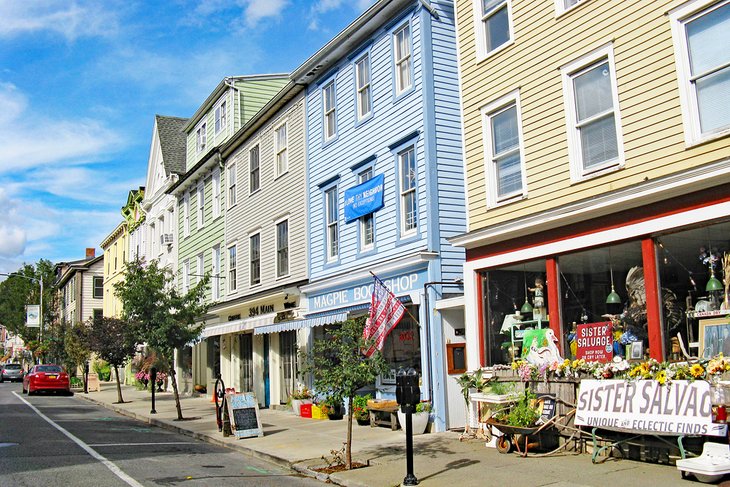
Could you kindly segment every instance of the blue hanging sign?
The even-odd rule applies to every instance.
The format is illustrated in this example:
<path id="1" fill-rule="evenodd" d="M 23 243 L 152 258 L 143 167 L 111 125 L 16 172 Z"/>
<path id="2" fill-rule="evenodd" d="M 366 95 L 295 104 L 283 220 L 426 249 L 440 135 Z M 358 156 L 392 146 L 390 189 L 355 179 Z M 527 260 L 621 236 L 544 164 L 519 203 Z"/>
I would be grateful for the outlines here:
<path id="1" fill-rule="evenodd" d="M 380 174 L 367 181 L 345 191 L 344 200 L 344 206 L 345 222 L 348 223 L 368 214 L 372 213 L 384 206 L 384 199 L 383 195 L 384 187 L 384 175 Z"/>

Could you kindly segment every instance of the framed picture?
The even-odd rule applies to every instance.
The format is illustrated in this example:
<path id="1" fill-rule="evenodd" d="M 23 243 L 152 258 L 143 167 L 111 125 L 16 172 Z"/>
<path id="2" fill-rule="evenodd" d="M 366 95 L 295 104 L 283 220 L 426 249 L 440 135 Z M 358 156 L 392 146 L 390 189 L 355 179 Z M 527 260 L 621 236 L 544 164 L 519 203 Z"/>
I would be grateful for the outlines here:
<path id="1" fill-rule="evenodd" d="M 721 353 L 726 356 L 730 355 L 730 320 L 727 316 L 721 318 L 705 319 L 699 320 L 699 358 L 711 358 Z"/>
<path id="2" fill-rule="evenodd" d="M 627 354 L 629 361 L 639 361 L 643 360 L 643 341 L 635 341 L 627 345 Z"/>

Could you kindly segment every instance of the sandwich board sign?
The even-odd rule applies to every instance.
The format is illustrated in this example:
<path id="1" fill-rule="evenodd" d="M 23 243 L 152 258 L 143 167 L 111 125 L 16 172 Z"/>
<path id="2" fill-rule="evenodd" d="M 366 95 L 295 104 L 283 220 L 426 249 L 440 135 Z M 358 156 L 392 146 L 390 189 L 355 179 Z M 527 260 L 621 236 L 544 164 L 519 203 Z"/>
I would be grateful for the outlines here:
<path id="1" fill-rule="evenodd" d="M 226 402 L 228 406 L 229 416 L 233 435 L 238 438 L 244 438 L 257 436 L 259 437 L 263 436 L 263 431 L 259 414 L 258 402 L 255 393 L 251 392 L 238 393 L 226 394 Z"/>

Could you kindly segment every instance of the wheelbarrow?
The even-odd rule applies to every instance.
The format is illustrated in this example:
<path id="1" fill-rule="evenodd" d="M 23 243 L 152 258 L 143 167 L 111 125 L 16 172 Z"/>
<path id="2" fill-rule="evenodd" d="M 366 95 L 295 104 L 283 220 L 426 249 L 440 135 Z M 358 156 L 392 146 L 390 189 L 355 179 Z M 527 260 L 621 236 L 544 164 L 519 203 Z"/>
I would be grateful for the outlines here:
<path id="1" fill-rule="evenodd" d="M 503 435 L 497 438 L 497 450 L 501 453 L 509 453 L 515 448 L 521 456 L 526 457 L 529 449 L 539 447 L 540 443 L 538 435 L 542 430 L 552 425 L 551 421 L 547 422 L 543 424 L 529 427 L 519 427 L 510 425 L 497 421 L 493 418 L 489 418 L 486 423 L 493 427 L 497 428 Z"/>

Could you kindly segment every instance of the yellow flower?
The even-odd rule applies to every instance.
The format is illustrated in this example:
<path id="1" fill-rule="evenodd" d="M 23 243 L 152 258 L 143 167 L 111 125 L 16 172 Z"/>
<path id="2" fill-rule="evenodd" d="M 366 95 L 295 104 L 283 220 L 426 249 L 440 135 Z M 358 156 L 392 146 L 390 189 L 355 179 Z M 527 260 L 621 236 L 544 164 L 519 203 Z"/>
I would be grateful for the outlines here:
<path id="1" fill-rule="evenodd" d="M 656 376 L 656 380 L 660 383 L 659 384 L 663 385 L 665 384 L 667 379 L 666 373 L 663 369 L 662 371 L 659 371 Z"/>
<path id="2" fill-rule="evenodd" d="M 695 363 L 697 364 L 693 364 L 690 368 L 690 373 L 693 377 L 697 378 L 701 377 L 704 373 L 705 371 L 702 365 Z"/>

